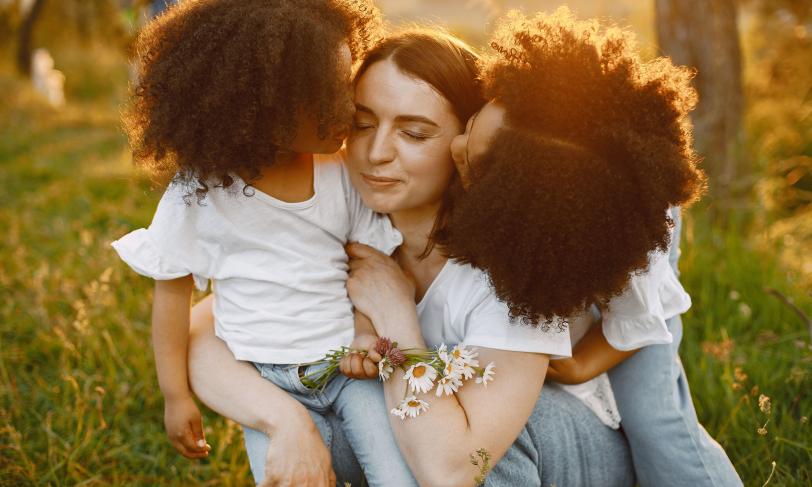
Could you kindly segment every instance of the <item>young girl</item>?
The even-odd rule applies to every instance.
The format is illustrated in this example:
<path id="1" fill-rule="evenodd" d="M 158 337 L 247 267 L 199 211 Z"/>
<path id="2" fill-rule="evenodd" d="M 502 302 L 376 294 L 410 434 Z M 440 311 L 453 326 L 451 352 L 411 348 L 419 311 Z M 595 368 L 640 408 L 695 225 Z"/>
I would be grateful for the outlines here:
<path id="1" fill-rule="evenodd" d="M 347 257 L 343 247 L 350 241 L 365 242 L 389 254 L 402 240 L 387 219 L 364 207 L 337 158 L 317 155 L 337 152 L 348 130 L 352 111 L 350 78 L 352 62 L 362 56 L 376 33 L 377 11 L 363 0 L 203 0 L 182 2 L 148 26 L 139 39 L 140 75 L 132 108 L 125 120 L 136 161 L 149 168 L 177 173 L 160 202 L 150 228 L 137 230 L 112 244 L 123 260 L 139 273 L 156 279 L 153 313 L 153 341 L 160 386 L 165 398 L 165 423 L 169 437 L 180 452 L 192 459 L 207 455 L 207 448 L 187 375 L 187 353 L 192 287 L 203 290 L 213 281 L 216 332 L 238 360 L 252 362 L 264 377 L 283 389 L 309 409 L 314 418 L 328 411 L 336 412 L 371 485 L 416 485 L 391 435 L 382 389 L 378 383 L 335 378 L 321 391 L 307 389 L 300 379 L 319 370 L 297 365 L 318 360 L 330 350 L 352 344 L 354 328 L 353 311 L 346 291 Z M 262 482 L 268 439 L 264 433 L 246 429 L 246 443 L 256 481 Z M 273 468 L 274 480 L 302 481 L 294 467 L 288 472 Z M 365 337 L 357 336 L 353 346 L 362 346 Z"/>
<path id="2" fill-rule="evenodd" d="M 497 294 L 509 305 L 512 315 L 534 324 L 540 317 L 577 315 L 594 302 L 601 304 L 602 324 L 590 328 L 574 349 L 572 358 L 550 362 L 549 378 L 574 385 L 598 377 L 622 362 L 611 374 L 612 391 L 632 453 L 640 485 L 742 485 L 725 452 L 699 426 L 676 350 L 681 334 L 678 318 L 691 304 L 667 260 L 675 218 L 666 213 L 697 198 L 705 182 L 692 149 L 688 113 L 696 101 L 688 69 L 673 66 L 667 58 L 641 62 L 630 33 L 614 28 L 602 29 L 596 21 L 578 22 L 566 8 L 550 16 L 540 14 L 531 19 L 515 13 L 501 22 L 490 44 L 496 52 L 482 70 L 487 96 L 493 100 L 469 121 L 466 133 L 454 141 L 452 151 L 468 191 L 458 197 L 442 240 L 451 256 L 487 271 Z M 605 389 L 575 390 L 586 402 L 615 408 Z M 628 268 L 640 270 L 629 276 Z"/>

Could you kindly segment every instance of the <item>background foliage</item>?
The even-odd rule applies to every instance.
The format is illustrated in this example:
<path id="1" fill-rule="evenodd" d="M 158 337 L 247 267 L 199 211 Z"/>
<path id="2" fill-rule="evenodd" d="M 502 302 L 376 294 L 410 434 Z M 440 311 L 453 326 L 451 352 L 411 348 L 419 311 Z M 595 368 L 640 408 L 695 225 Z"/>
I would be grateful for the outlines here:
<path id="1" fill-rule="evenodd" d="M 129 81 L 128 46 L 142 18 L 134 2 L 50 0 L 34 32 L 34 45 L 47 47 L 66 76 L 66 106 L 59 111 L 50 107 L 13 68 L 19 1 L 0 1 L 0 229 L 0 456 L 0 485 L 251 485 L 238 425 L 207 412 L 206 434 L 214 449 L 212 457 L 199 463 L 185 460 L 173 451 L 162 430 L 162 409 L 149 342 L 150 281 L 133 274 L 112 252 L 108 243 L 131 229 L 148 224 L 161 192 L 133 168 L 118 119 Z M 812 32 L 809 1 L 743 1 L 741 31 L 745 57 L 746 137 L 741 153 L 750 159 L 752 171 L 742 177 L 745 196 L 734 201 L 706 200 L 688 212 L 683 239 L 682 278 L 695 304 L 686 317 L 682 354 L 701 421 L 728 452 L 747 485 L 764 485 L 776 463 L 771 485 L 812 485 L 812 342 L 811 338 L 812 234 Z M 620 13 L 609 10 L 608 3 L 573 2 L 582 15 L 620 15 L 642 33 L 645 50 L 651 54 L 652 9 L 637 2 L 614 2 Z M 467 2 L 469 12 L 480 14 L 482 23 L 506 2 Z M 477 43 L 484 37 L 481 31 L 451 18 L 452 28 Z M 447 1 L 415 2 L 419 12 L 431 17 L 434 3 L 440 16 Z M 410 19 L 411 13 L 391 7 L 384 1 L 380 3 L 393 19 Z"/>

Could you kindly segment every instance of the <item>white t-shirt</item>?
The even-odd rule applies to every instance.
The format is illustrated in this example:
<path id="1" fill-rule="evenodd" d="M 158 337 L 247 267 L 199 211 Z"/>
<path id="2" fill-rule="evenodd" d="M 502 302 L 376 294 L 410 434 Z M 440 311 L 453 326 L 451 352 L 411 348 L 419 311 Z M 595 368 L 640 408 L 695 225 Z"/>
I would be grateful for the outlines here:
<path id="1" fill-rule="evenodd" d="M 685 312 L 691 307 L 691 298 L 685 291 L 669 262 L 667 253 L 658 251 L 650 254 L 648 267 L 645 271 L 632 275 L 627 289 L 620 295 L 609 301 L 607 309 L 602 310 L 603 332 L 608 342 L 616 349 L 626 351 L 636 349 L 650 345 L 672 343 L 673 338 L 666 325 L 666 320 Z"/>
<path id="2" fill-rule="evenodd" d="M 417 310 L 424 339 L 429 347 L 436 347 L 443 343 L 449 346 L 460 344 L 468 346 L 514 351 L 541 353 L 557 357 L 571 356 L 571 341 L 568 327 L 560 321 L 553 321 L 534 327 L 516 322 L 510 319 L 507 306 L 497 299 L 486 274 L 481 270 L 449 260 L 434 280 L 417 306 Z"/>
<path id="3" fill-rule="evenodd" d="M 308 362 L 320 359 L 330 350 L 349 345 L 354 335 L 353 311 L 346 289 L 348 258 L 343 247 L 350 241 L 365 243 L 389 254 L 402 242 L 402 236 L 391 225 L 389 219 L 366 208 L 350 182 L 339 155 L 314 157 L 314 196 L 303 202 L 287 203 L 248 187 L 249 197 L 242 192 L 246 184 L 238 178 L 230 188 L 212 187 L 201 205 L 193 195 L 189 205 L 184 200 L 186 185 L 174 184 L 166 190 L 149 228 L 137 230 L 112 243 L 123 260 L 138 273 L 159 280 L 168 280 L 192 274 L 198 288 L 205 289 L 209 278 L 215 283 L 214 311 L 216 335 L 225 341 L 238 360 L 280 364 Z"/>
<path id="4" fill-rule="evenodd" d="M 620 295 L 609 301 L 607 309 L 602 310 L 602 331 L 610 345 L 619 350 L 627 351 L 651 345 L 672 343 L 673 338 L 666 325 L 666 320 L 687 311 L 691 305 L 691 299 L 680 283 L 668 260 L 668 252 L 652 252 L 649 257 L 649 266 L 643 271 L 632 275 L 627 289 Z M 593 410 L 603 423 L 615 429 L 619 427 L 621 419 L 607 374 L 603 373 L 584 383 L 575 385 L 557 385 L 577 397 Z M 590 312 L 570 319 L 573 347 L 587 331 L 592 320 Z"/>

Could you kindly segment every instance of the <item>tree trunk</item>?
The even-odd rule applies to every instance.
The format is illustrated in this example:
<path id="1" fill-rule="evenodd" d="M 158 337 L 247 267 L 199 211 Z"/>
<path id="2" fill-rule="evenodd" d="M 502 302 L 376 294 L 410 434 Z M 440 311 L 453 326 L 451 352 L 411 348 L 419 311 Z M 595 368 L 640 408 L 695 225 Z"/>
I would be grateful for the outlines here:
<path id="1" fill-rule="evenodd" d="M 46 0 L 35 0 L 23 19 L 19 30 L 17 56 L 17 66 L 20 73 L 26 76 L 30 76 L 31 64 L 31 58 L 33 50 L 32 45 L 33 30 L 37 19 L 41 13 Z"/>
<path id="2" fill-rule="evenodd" d="M 743 134 L 741 127 L 743 104 L 742 79 L 742 65 L 737 23 L 737 0 L 655 0 L 658 40 L 661 53 L 671 57 L 675 63 L 695 68 L 697 73 L 694 83 L 699 95 L 699 103 L 692 117 L 695 125 L 696 148 L 704 157 L 704 167 L 710 178 L 712 191 L 719 196 L 728 196 L 735 181 L 745 175 L 747 168 L 740 158 Z"/>

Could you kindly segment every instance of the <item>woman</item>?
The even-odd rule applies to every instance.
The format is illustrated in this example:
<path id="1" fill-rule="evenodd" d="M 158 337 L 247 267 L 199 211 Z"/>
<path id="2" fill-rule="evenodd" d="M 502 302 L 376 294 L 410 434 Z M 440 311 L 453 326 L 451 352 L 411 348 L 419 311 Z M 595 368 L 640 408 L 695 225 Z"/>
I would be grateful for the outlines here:
<path id="1" fill-rule="evenodd" d="M 416 32 L 390 38 L 370 53 L 356 75 L 356 124 L 348 143 L 349 174 L 367 205 L 376 211 L 388 213 L 404 237 L 404 244 L 392 259 L 362 246 L 351 246 L 349 252 L 356 258 L 348 288 L 357 308 L 371 318 L 378 332 L 408 346 L 465 343 L 479 347 L 481 360 L 497 362 L 500 378 L 486 388 L 468 387 L 449 397 L 433 399 L 430 412 L 413 421 L 392 423 L 398 443 L 416 478 L 424 485 L 473 485 L 481 469 L 471 465 L 470 454 L 485 449 L 494 468 L 486 483 L 493 485 L 628 485 L 632 481 L 627 449 L 621 434 L 602 425 L 594 415 L 572 396 L 552 390 L 539 397 L 550 355 L 568 355 L 570 346 L 566 326 L 512 327 L 507 308 L 494 297 L 483 273 L 447 260 L 440 248 L 432 245 L 432 234 L 443 227 L 444 214 L 450 209 L 449 188 L 459 184 L 448 145 L 462 131 L 464 122 L 482 103 L 476 82 L 476 56 L 463 43 L 437 32 Z M 296 485 L 323 485 L 319 472 L 330 466 L 325 448 L 315 441 L 317 428 L 303 420 L 303 415 L 257 378 L 255 372 L 236 363 L 211 332 L 210 304 L 206 300 L 194 308 L 194 334 L 190 350 L 190 374 L 194 391 L 213 409 L 244 424 L 266 431 L 271 437 L 268 456 L 277 460 L 267 468 L 280 470 L 288 460 L 306 470 Z M 339 435 L 322 417 L 320 429 L 333 448 L 334 461 L 347 451 L 338 445 Z M 398 375 L 384 385 L 389 406 L 402 399 L 402 381 Z M 288 446 L 293 431 L 281 417 L 290 415 L 295 428 L 304 428 L 303 440 Z M 404 276 L 404 272 L 414 277 L 415 287 Z"/>

